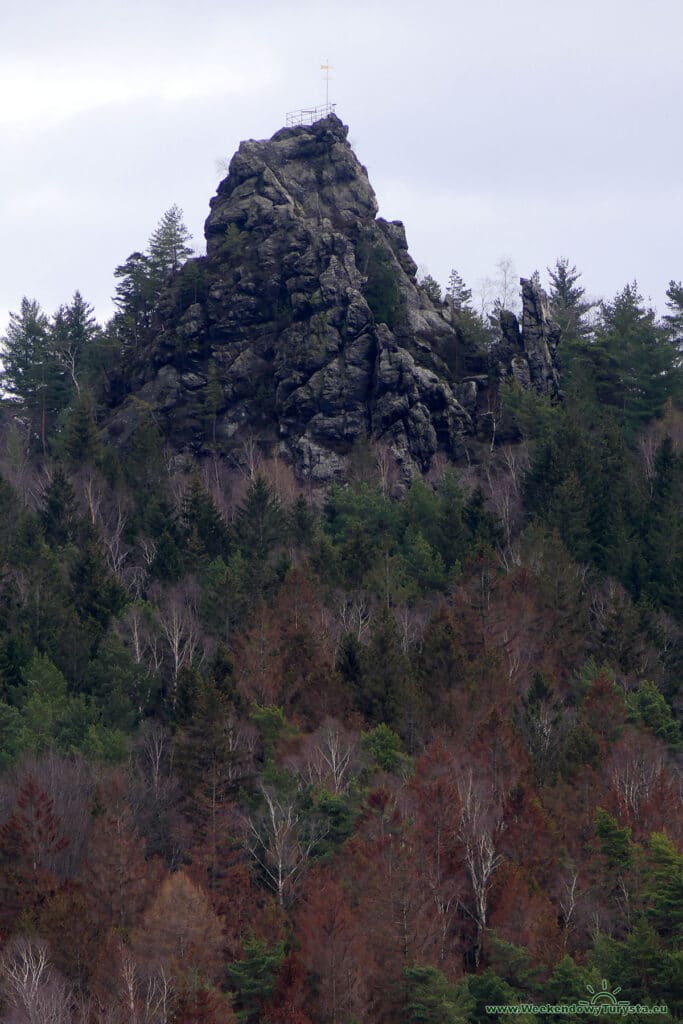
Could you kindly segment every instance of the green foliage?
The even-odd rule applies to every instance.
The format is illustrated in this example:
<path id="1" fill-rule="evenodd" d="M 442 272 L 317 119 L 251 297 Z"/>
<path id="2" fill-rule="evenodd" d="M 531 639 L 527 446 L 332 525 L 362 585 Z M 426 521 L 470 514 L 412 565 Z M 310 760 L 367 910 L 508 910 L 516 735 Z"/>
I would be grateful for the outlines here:
<path id="1" fill-rule="evenodd" d="M 65 457 L 74 465 L 81 465 L 95 462 L 101 451 L 101 444 L 98 432 L 93 402 L 89 395 L 83 393 L 76 401 L 69 411 L 66 420 L 62 445 Z"/>
<path id="2" fill-rule="evenodd" d="M 672 342 L 680 349 L 683 342 L 683 283 L 671 280 L 667 289 L 667 306 L 669 313 L 665 315 L 663 319 L 670 336 Z"/>
<path id="3" fill-rule="evenodd" d="M 154 272 L 161 280 L 169 275 L 177 274 L 181 266 L 192 254 L 193 250 L 188 244 L 191 239 L 191 235 L 183 221 L 183 211 L 174 203 L 162 216 L 156 228 L 149 239 L 148 248 L 149 259 Z"/>
<path id="4" fill-rule="evenodd" d="M 443 301 L 440 285 L 432 275 L 428 274 L 418 280 L 419 285 L 433 303 L 438 306 L 442 305 Z"/>
<path id="5" fill-rule="evenodd" d="M 181 577 L 183 570 L 183 564 L 182 553 L 171 530 L 165 529 L 159 538 L 156 548 L 154 558 L 149 569 L 149 574 L 151 578 L 169 582 L 177 582 Z"/>
<path id="6" fill-rule="evenodd" d="M 650 837 L 647 855 L 647 875 L 644 893 L 647 917 L 654 927 L 660 937 L 671 949 L 680 950 L 683 940 L 683 855 L 678 852 L 671 839 L 664 833 L 653 833 Z"/>
<path id="7" fill-rule="evenodd" d="M 271 945 L 264 939 L 257 939 L 253 933 L 243 942 L 244 959 L 234 962 L 227 967 L 228 983 L 236 994 L 237 1021 L 241 1024 L 259 1024 L 264 1005 L 274 992 L 277 976 L 284 958 L 284 943 L 278 942 Z"/>
<path id="8" fill-rule="evenodd" d="M 127 601 L 128 596 L 126 591 L 116 579 L 110 575 L 104 564 L 101 553 L 93 542 L 84 545 L 79 552 L 70 572 L 70 579 L 74 606 L 83 621 L 92 625 L 96 631 L 103 631 L 108 626 L 110 619 L 121 611 Z"/>
<path id="9" fill-rule="evenodd" d="M 503 410 L 505 430 L 514 436 L 520 436 L 525 439 L 546 438 L 552 430 L 557 413 L 557 407 L 548 395 L 541 394 L 531 389 L 524 389 L 511 377 L 500 383 L 500 394 Z"/>
<path id="10" fill-rule="evenodd" d="M 196 539 L 195 547 L 209 559 L 213 560 L 221 556 L 226 557 L 228 545 L 228 531 L 225 523 L 209 493 L 195 474 L 192 478 L 183 499 L 182 522 L 186 540 Z"/>
<path id="11" fill-rule="evenodd" d="M 466 285 L 460 274 L 454 269 L 452 269 L 449 276 L 446 292 L 446 300 L 451 309 L 459 312 L 469 307 L 471 302 L 472 292 Z"/>
<path id="12" fill-rule="evenodd" d="M 49 322 L 38 302 L 23 297 L 19 313 L 11 313 L 7 333 L 2 339 L 2 370 L 0 374 L 0 384 L 13 400 L 22 404 L 31 415 L 34 431 L 40 439 L 42 450 L 46 453 L 48 433 L 56 415 L 66 404 L 68 392 L 63 368 L 56 356 Z"/>
<path id="13" fill-rule="evenodd" d="M 63 371 L 66 396 L 79 399 L 84 396 L 83 385 L 93 383 L 100 364 L 99 346 L 101 341 L 101 331 L 95 319 L 93 307 L 85 301 L 79 291 L 76 291 L 70 304 L 60 306 L 53 318 L 50 330 L 50 345 L 56 363 Z"/>
<path id="14" fill-rule="evenodd" d="M 131 734 L 140 723 L 143 715 L 152 711 L 159 697 L 160 681 L 150 673 L 144 665 L 135 661 L 119 639 L 109 634 L 100 645 L 95 656 L 87 666 L 83 686 L 101 712 L 103 726 Z"/>
<path id="15" fill-rule="evenodd" d="M 683 395 L 683 371 L 678 350 L 665 326 L 657 322 L 655 311 L 643 305 L 643 300 L 634 282 L 625 287 L 611 302 L 603 302 L 593 346 L 584 353 L 590 364 L 597 402 L 613 408 L 629 435 L 651 418 L 661 414 L 667 398 L 680 399 Z"/>
<path id="16" fill-rule="evenodd" d="M 289 731 L 289 725 L 282 709 L 276 706 L 263 706 L 256 704 L 250 709 L 250 717 L 259 730 L 262 742 L 264 761 L 272 764 L 278 744 Z"/>
<path id="17" fill-rule="evenodd" d="M 549 297 L 552 316 L 560 327 L 564 369 L 566 365 L 564 357 L 564 353 L 567 345 L 587 337 L 590 333 L 590 326 L 586 317 L 595 304 L 585 300 L 585 289 L 578 283 L 581 275 L 574 265 L 570 267 L 568 258 L 558 258 L 553 268 L 548 268 L 550 283 Z"/>
<path id="18" fill-rule="evenodd" d="M 357 489 L 332 487 L 328 493 L 321 525 L 332 545 L 320 538 L 316 563 L 322 574 L 337 577 L 349 587 L 370 589 L 382 596 L 386 605 L 400 604 L 416 600 L 419 594 L 445 589 L 449 581 L 458 574 L 467 551 L 478 542 L 490 542 L 499 536 L 494 517 L 483 508 L 483 494 L 476 492 L 465 502 L 454 474 L 446 473 L 437 491 L 418 479 L 413 481 L 402 502 L 398 504 L 364 482 Z"/>
<path id="19" fill-rule="evenodd" d="M 398 734 L 385 723 L 381 723 L 372 730 L 362 734 L 362 746 L 372 759 L 373 763 L 383 770 L 389 772 L 401 772 L 407 770 L 410 764 L 410 760 L 404 752 L 402 742 Z"/>
<path id="20" fill-rule="evenodd" d="M 368 644 L 360 653 L 361 673 L 360 686 L 354 694 L 354 704 L 369 722 L 397 725 L 401 723 L 410 703 L 411 692 L 410 687 L 411 678 L 409 662 L 401 648 L 397 625 L 392 615 L 385 610 L 374 624 Z"/>
<path id="21" fill-rule="evenodd" d="M 27 747 L 30 740 L 23 717 L 17 708 L 0 701 L 0 771 L 4 771 L 14 764 Z"/>
<path id="22" fill-rule="evenodd" d="M 147 252 L 134 252 L 113 272 L 119 280 L 114 299 L 117 311 L 113 321 L 113 330 L 123 348 L 132 345 L 137 346 L 151 337 L 163 285 L 171 278 L 175 277 L 193 251 L 188 244 L 191 237 L 183 221 L 183 213 L 175 204 L 164 213 L 149 241 Z"/>
<path id="23" fill-rule="evenodd" d="M 259 475 L 251 486 L 243 503 L 238 510 L 234 525 L 235 539 L 243 556 L 250 562 L 265 562 L 277 544 L 284 540 L 286 531 L 286 519 L 279 500 L 272 492 L 266 480 Z"/>
<path id="24" fill-rule="evenodd" d="M 126 261 L 115 269 L 114 276 L 119 279 L 113 301 L 117 308 L 113 324 L 114 330 L 123 343 L 138 345 L 150 337 L 154 315 L 159 295 L 159 284 L 150 258 L 142 252 L 133 252 Z"/>
<path id="25" fill-rule="evenodd" d="M 404 968 L 403 973 L 406 985 L 406 995 L 405 999 L 407 1018 L 413 1024 L 467 1024 L 475 1004 L 474 998 L 470 995 L 466 984 L 454 985 L 448 982 L 442 973 L 434 967 L 417 965 Z"/>
<path id="26" fill-rule="evenodd" d="M 46 541 L 52 546 L 57 547 L 63 546 L 74 539 L 76 528 L 76 503 L 74 490 L 69 479 L 61 466 L 58 466 L 53 475 L 44 495 L 41 516 Z"/>
<path id="27" fill-rule="evenodd" d="M 490 950 L 489 957 L 491 968 L 496 974 L 522 994 L 529 996 L 537 992 L 541 984 L 540 980 L 541 972 L 538 965 L 534 965 L 532 958 L 527 949 L 505 940 L 495 934 L 491 934 L 489 941 Z"/>
<path id="28" fill-rule="evenodd" d="M 363 290 L 365 298 L 377 322 L 386 324 L 390 329 L 394 329 L 398 324 L 401 312 L 401 295 L 397 279 L 397 274 L 388 250 L 379 243 L 363 238 L 358 246 L 358 258 L 361 271 L 366 276 L 366 282 Z"/>
<path id="29" fill-rule="evenodd" d="M 239 229 L 235 223 L 230 223 L 226 228 L 221 247 L 222 252 L 229 261 L 238 263 L 242 256 L 244 245 L 244 233 Z"/>
<path id="30" fill-rule="evenodd" d="M 31 748 L 38 751 L 44 750 L 59 738 L 67 723 L 70 711 L 74 709 L 69 700 L 65 678 L 46 655 L 36 652 L 24 673 L 26 688 L 23 711 L 27 734 Z"/>
<path id="31" fill-rule="evenodd" d="M 633 719 L 641 721 L 650 729 L 653 734 L 661 738 L 673 749 L 679 748 L 681 744 L 681 731 L 664 696 L 654 683 L 646 680 L 642 682 L 638 690 L 627 698 L 626 702 Z"/>
<path id="32" fill-rule="evenodd" d="M 633 846 L 631 842 L 631 831 L 629 827 L 620 828 L 614 818 L 601 808 L 597 808 L 595 819 L 595 831 L 600 843 L 600 848 L 609 868 L 622 872 L 630 869 L 633 853 Z"/>
<path id="33" fill-rule="evenodd" d="M 467 977 L 467 985 L 470 996 L 474 999 L 474 1007 L 470 1014 L 470 1021 L 474 1024 L 483 1024 L 491 1020 L 486 1010 L 486 1005 L 497 1004 L 514 1004 L 518 1002 L 517 994 L 513 988 L 502 979 L 491 969 L 489 969 L 478 975 L 472 974 Z M 515 1019 L 525 1021 L 529 1021 L 528 1017 L 516 1014 Z"/>

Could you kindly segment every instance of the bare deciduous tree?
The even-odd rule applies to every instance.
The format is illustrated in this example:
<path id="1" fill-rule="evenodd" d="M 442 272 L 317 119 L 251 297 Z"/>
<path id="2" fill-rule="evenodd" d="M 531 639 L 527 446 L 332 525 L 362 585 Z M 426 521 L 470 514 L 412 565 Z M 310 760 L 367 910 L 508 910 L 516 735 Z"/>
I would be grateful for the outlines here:
<path id="1" fill-rule="evenodd" d="M 295 797 L 278 795 L 272 788 L 260 784 L 259 788 L 264 804 L 263 809 L 245 821 L 245 845 L 261 869 L 268 884 L 275 892 L 281 905 L 289 898 L 296 881 L 303 871 L 315 847 L 327 832 L 327 827 L 312 815 L 304 815 Z"/>
<path id="2" fill-rule="evenodd" d="M 494 873 L 502 860 L 502 856 L 496 852 L 496 842 L 502 828 L 502 814 L 494 799 L 492 787 L 480 778 L 475 779 L 473 768 L 462 771 L 457 781 L 460 804 L 460 813 L 458 827 L 458 836 L 463 846 L 465 859 L 474 897 L 474 918 L 476 929 L 474 956 L 475 967 L 479 965 L 484 932 L 487 922 L 490 889 Z"/>
<path id="3" fill-rule="evenodd" d="M 288 759 L 287 763 L 301 779 L 311 786 L 323 786 L 335 794 L 346 792 L 353 777 L 360 769 L 362 763 L 361 750 L 357 734 L 346 729 L 336 721 L 330 719 L 325 722 L 313 733 L 307 735 L 298 754 Z"/>
<path id="4" fill-rule="evenodd" d="M 166 645 L 171 674 L 174 685 L 182 668 L 190 664 L 199 650 L 201 638 L 201 631 L 197 613 L 197 595 L 194 589 L 188 586 L 175 588 L 157 595 L 158 619 L 161 633 Z"/>
<path id="5" fill-rule="evenodd" d="M 0 962 L 0 974 L 6 1002 L 11 1012 L 4 1018 L 7 1024 L 71 1024 L 73 995 L 69 986 L 50 964 L 47 947 L 43 942 L 20 938 L 12 941 L 6 948 Z"/>

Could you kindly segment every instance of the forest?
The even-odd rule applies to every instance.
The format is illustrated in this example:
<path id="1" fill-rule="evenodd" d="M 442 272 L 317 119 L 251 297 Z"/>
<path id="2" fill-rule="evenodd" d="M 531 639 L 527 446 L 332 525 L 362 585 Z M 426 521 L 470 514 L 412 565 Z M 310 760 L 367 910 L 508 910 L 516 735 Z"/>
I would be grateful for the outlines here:
<path id="1" fill-rule="evenodd" d="M 120 365 L 153 329 L 165 286 L 190 255 L 179 210 L 166 213 L 148 246 L 117 269 L 116 314 L 102 326 L 79 291 L 52 315 L 25 298 L 4 337 L 0 426 L 0 1012 L 6 1024 L 230 1024 L 476 1024 L 509 1018 L 486 1007 L 513 1005 L 517 1021 L 580 1021 L 581 1013 L 535 1012 L 524 1005 L 574 1004 L 607 986 L 642 1011 L 628 1016 L 640 1020 L 683 1019 L 683 645 L 683 285 L 672 280 L 663 317 L 647 306 L 633 281 L 611 300 L 588 302 L 578 270 L 562 258 L 549 271 L 549 305 L 561 331 L 559 400 L 492 378 L 491 429 L 470 440 L 466 461 L 436 459 L 428 474 L 403 483 L 383 446 L 356 444 L 348 478 L 323 489 L 297 479 L 290 466 L 250 440 L 200 460 L 177 451 L 149 407 L 126 446 L 113 445 L 103 428 L 120 383 Z M 444 296 L 433 280 L 422 283 L 456 326 L 462 347 L 447 364 L 483 363 L 496 335 L 500 306 L 483 316 L 455 271 Z M 206 395 L 206 434 L 211 437 L 211 384 Z"/>

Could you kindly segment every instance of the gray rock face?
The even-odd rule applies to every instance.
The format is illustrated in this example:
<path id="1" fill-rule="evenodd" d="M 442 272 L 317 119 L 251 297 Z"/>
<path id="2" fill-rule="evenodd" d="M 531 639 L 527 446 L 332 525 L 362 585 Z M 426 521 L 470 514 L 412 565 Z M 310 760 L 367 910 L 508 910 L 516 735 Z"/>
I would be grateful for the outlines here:
<path id="1" fill-rule="evenodd" d="M 560 337 L 560 327 L 551 319 L 548 297 L 542 288 L 529 279 L 520 278 L 522 293 L 522 319 L 521 328 L 517 317 L 511 312 L 503 310 L 500 315 L 501 340 L 494 350 L 494 361 L 503 375 L 509 373 L 521 387 L 534 389 L 542 393 L 554 396 L 559 395 L 559 377 L 556 364 L 556 355 Z"/>
<path id="2" fill-rule="evenodd" d="M 290 457 L 301 476 L 322 480 L 341 474 L 353 444 L 366 437 L 386 442 L 408 474 L 426 470 L 438 449 L 457 456 L 463 433 L 472 429 L 471 418 L 449 383 L 447 370 L 437 351 L 456 341 L 452 326 L 417 283 L 402 223 L 377 219 L 377 202 L 366 172 L 347 142 L 347 128 L 333 115 L 310 126 L 282 129 L 269 140 L 242 143 L 216 193 L 205 227 L 207 257 L 189 262 L 169 287 L 154 343 L 130 378 L 135 399 L 155 408 L 175 442 L 200 452 L 216 445 L 226 449 L 248 436 Z M 131 398 L 117 416 L 131 417 Z"/>
<path id="3" fill-rule="evenodd" d="M 548 298 L 544 290 L 530 280 L 521 278 L 523 308 L 522 329 L 522 339 L 524 352 L 529 369 L 529 375 L 532 386 L 543 393 L 557 394 L 559 390 L 559 378 L 556 367 L 555 359 L 560 336 L 560 327 L 551 320 Z"/>
<path id="4" fill-rule="evenodd" d="M 342 475 L 352 446 L 365 439 L 386 443 L 407 477 L 426 470 L 439 450 L 456 459 L 463 451 L 463 437 L 474 432 L 486 374 L 455 381 L 440 354 L 457 351 L 458 335 L 445 313 L 418 284 L 402 223 L 377 218 L 377 201 L 366 172 L 349 146 L 346 128 L 334 114 L 313 124 L 279 130 L 270 140 L 242 142 L 217 190 L 205 228 L 207 256 L 189 261 L 167 286 L 160 302 L 153 340 L 126 371 L 129 396 L 110 420 L 110 436 L 125 444 L 141 415 L 150 409 L 176 447 L 196 452 L 239 452 L 246 439 L 289 458 L 302 478 L 325 481 Z M 548 316 L 547 299 L 534 284 L 522 280 L 524 310 L 521 326 L 511 312 L 500 315 L 503 337 L 495 357 L 504 374 L 512 373 L 521 385 L 553 393 L 558 389 L 554 358 L 559 333 Z"/>

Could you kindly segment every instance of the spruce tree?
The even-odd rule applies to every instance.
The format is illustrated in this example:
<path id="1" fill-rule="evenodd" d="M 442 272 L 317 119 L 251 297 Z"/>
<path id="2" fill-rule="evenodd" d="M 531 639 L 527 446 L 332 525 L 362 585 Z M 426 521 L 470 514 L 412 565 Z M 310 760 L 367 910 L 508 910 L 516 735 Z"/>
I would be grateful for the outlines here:
<path id="1" fill-rule="evenodd" d="M 34 427 L 39 435 L 43 452 L 47 450 L 47 436 L 50 423 L 56 412 L 63 407 L 65 394 L 63 370 L 55 357 L 49 323 L 38 302 L 23 297 L 19 313 L 11 313 L 7 334 L 2 339 L 2 357 L 3 367 L 0 373 L 0 384 L 12 400 L 19 402 L 30 412 L 34 421 Z"/>
<path id="2" fill-rule="evenodd" d="M 679 399 L 683 394 L 683 370 L 679 353 L 666 328 L 658 321 L 654 310 L 645 305 L 635 280 L 617 294 L 611 302 L 603 302 L 592 355 L 597 397 L 599 401 L 614 408 L 627 429 L 631 433 L 644 423 L 661 413 L 668 398 Z"/>
<path id="3" fill-rule="evenodd" d="M 150 262 L 154 272 L 162 279 L 177 273 L 182 265 L 193 254 L 193 249 L 188 244 L 192 236 L 183 221 L 183 211 L 175 204 L 164 213 L 149 241 L 148 252 Z"/>
<path id="4" fill-rule="evenodd" d="M 276 544 L 284 539 L 286 528 L 286 520 L 280 503 L 265 480 L 259 475 L 250 488 L 243 504 L 238 511 L 235 522 L 235 532 L 239 547 L 247 559 L 264 562 Z"/>
<path id="5" fill-rule="evenodd" d="M 587 315 L 595 304 L 586 300 L 584 288 L 578 283 L 581 276 L 575 265 L 570 267 L 568 259 L 558 258 L 553 268 L 547 267 L 550 281 L 549 295 L 552 314 L 562 331 L 563 340 L 570 339 L 574 341 L 587 337 L 591 330 Z"/>

